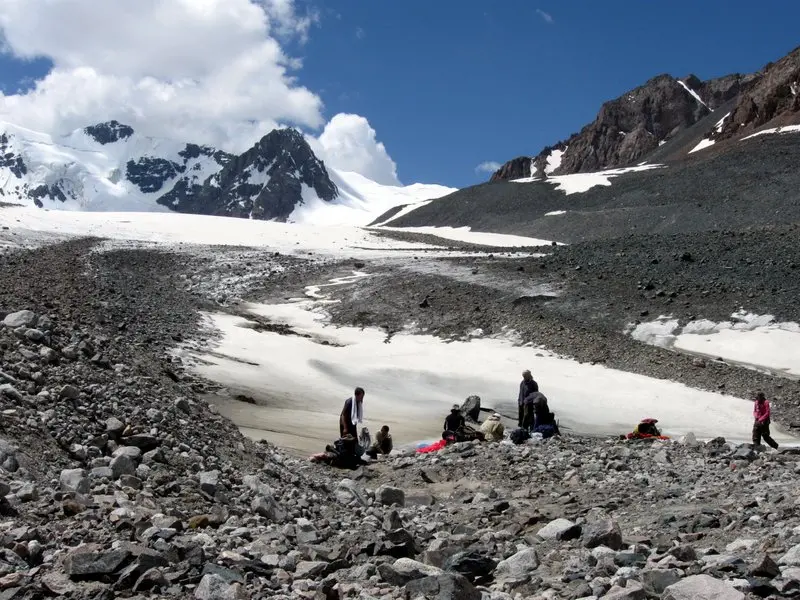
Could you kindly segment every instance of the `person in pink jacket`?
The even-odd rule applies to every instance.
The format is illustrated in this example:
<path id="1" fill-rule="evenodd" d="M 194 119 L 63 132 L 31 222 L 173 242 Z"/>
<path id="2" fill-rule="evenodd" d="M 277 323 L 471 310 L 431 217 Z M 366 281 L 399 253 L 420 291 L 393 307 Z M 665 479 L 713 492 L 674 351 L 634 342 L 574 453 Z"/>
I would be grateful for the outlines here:
<path id="1" fill-rule="evenodd" d="M 778 443 L 770 436 L 770 418 L 771 414 L 770 405 L 763 392 L 758 392 L 755 397 L 754 410 L 753 409 L 754 421 L 752 436 L 754 446 L 759 446 L 762 439 L 774 449 L 778 449 Z"/>

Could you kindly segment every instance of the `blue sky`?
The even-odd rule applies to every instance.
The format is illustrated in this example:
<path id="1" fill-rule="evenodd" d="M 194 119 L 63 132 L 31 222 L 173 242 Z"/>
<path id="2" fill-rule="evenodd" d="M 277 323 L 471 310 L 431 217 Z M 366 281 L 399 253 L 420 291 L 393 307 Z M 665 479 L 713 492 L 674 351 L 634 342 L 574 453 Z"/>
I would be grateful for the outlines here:
<path id="1" fill-rule="evenodd" d="M 366 116 L 398 165 L 398 175 L 405 184 L 414 181 L 436 182 L 461 187 L 487 178 L 473 170 L 481 161 L 504 161 L 522 154 L 534 154 L 592 121 L 603 101 L 611 99 L 663 72 L 682 77 L 692 72 L 704 79 L 731 73 L 755 71 L 799 46 L 800 1 L 763 0 L 755 4 L 738 0 L 674 0 L 668 3 L 640 0 L 604 0 L 548 1 L 512 0 L 479 1 L 412 0 L 394 1 L 336 0 L 335 11 L 325 11 L 319 28 L 313 30 L 305 50 L 301 81 L 322 95 L 327 112 L 352 111 Z"/>
<path id="2" fill-rule="evenodd" d="M 602 103 L 662 72 L 682 77 L 692 72 L 704 80 L 729 73 L 755 71 L 800 45 L 796 24 L 800 21 L 800 1 L 762 0 L 756 4 L 739 0 L 674 0 L 668 3 L 640 0 L 496 0 L 492 2 L 469 0 L 295 0 L 297 6 L 319 12 L 319 21 L 308 30 L 307 40 L 293 39 L 282 44 L 289 54 L 302 59 L 302 67 L 291 75 L 323 101 L 322 116 L 326 120 L 341 112 L 365 116 L 397 166 L 397 173 L 402 183 L 427 182 L 462 187 L 487 179 L 488 173 L 475 173 L 476 166 L 485 161 L 503 162 L 518 155 L 534 153 L 574 132 L 593 119 Z M 139 29 L 114 33 L 121 41 L 117 52 L 97 33 L 94 46 L 81 47 L 80 27 L 92 27 L 91 20 L 76 12 L 75 36 L 60 38 L 34 20 L 17 28 L 17 47 L 39 32 L 36 44 L 67 62 L 77 55 L 86 64 L 115 65 L 124 61 L 130 74 L 142 71 L 135 55 L 143 50 L 137 31 L 149 29 L 146 16 Z M 24 61 L 0 54 L 0 91 L 8 94 L 27 89 L 51 69 L 49 60 Z M 297 113 L 306 115 L 306 130 L 319 134 L 307 124 L 314 119 L 313 99 L 303 98 Z M 108 106 L 117 100 L 99 82 L 90 91 Z M 91 101 L 80 105 L 81 96 L 65 86 L 65 100 L 77 99 L 75 111 L 91 111 Z M 220 108 L 198 100 L 197 113 L 208 107 L 207 122 Z M 23 114 L 36 123 L 38 104 L 29 103 Z M 50 10 L 44 0 L 30 1 L 41 9 L 39 19 Z M 62 114 L 41 119 L 43 123 L 67 121 Z M 185 47 L 195 36 L 193 30 L 176 25 L 186 33 Z M 245 90 L 252 76 L 245 73 L 237 84 Z M 158 47 L 151 49 L 151 61 L 162 62 Z M 228 42 L 209 49 L 209 54 L 220 53 Z M 96 48 L 109 49 L 109 57 L 99 56 Z M 272 75 L 266 74 L 263 89 L 267 91 Z M 90 10 L 97 5 L 88 0 L 80 3 Z M 226 106 L 231 98 L 211 98 Z M 60 110 L 69 116 L 72 106 Z M 54 100 L 46 106 L 64 104 Z"/>

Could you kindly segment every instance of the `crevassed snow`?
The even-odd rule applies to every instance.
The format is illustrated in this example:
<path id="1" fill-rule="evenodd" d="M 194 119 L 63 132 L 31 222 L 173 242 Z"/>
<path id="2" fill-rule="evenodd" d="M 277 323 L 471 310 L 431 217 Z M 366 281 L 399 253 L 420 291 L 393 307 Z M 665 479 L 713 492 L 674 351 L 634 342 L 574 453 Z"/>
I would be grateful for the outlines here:
<path id="1" fill-rule="evenodd" d="M 743 366 L 776 374 L 800 378 L 800 326 L 796 323 L 777 323 L 772 315 L 757 315 L 740 311 L 731 315 L 731 320 L 717 323 L 705 319 L 692 321 L 680 328 L 678 320 L 663 315 L 654 321 L 639 324 L 628 329 L 634 339 L 650 344 L 734 362 Z"/>
<path id="2" fill-rule="evenodd" d="M 368 179 L 357 173 L 328 169 L 330 177 L 339 189 L 339 197 L 331 202 L 326 202 L 316 197 L 304 198 L 304 202 L 295 209 L 288 220 L 295 223 L 311 223 L 319 225 L 367 225 L 390 209 L 400 205 L 413 205 L 417 209 L 424 202 L 453 193 L 458 189 L 435 184 L 414 184 L 406 186 L 390 186 L 380 184 Z M 411 213 L 412 207 L 406 211 Z"/>
<path id="3" fill-rule="evenodd" d="M 742 138 L 742 141 L 753 138 L 763 135 L 771 134 L 788 133 L 793 133 L 800 132 L 800 125 L 789 125 L 780 127 L 766 129 Z"/>
<path id="4" fill-rule="evenodd" d="M 691 154 L 699 151 L 706 148 L 714 145 L 716 141 L 704 138 L 691 150 L 688 152 Z"/>
<path id="5" fill-rule="evenodd" d="M 684 82 L 680 80 L 677 80 L 680 85 L 690 94 L 695 98 L 698 103 L 707 108 L 708 107 L 701 97 Z"/>
<path id="6" fill-rule="evenodd" d="M 526 247 L 552 245 L 551 241 L 528 237 L 505 234 L 482 232 L 474 232 L 467 226 L 457 228 L 444 226 L 439 227 L 433 226 L 409 227 L 393 227 L 385 226 L 380 228 L 386 230 L 433 235 L 441 238 L 481 245 L 500 247 Z"/>
<path id="7" fill-rule="evenodd" d="M 200 374 L 222 384 L 268 400 L 269 407 L 231 402 L 221 412 L 252 433 L 278 441 L 297 432 L 298 423 L 303 423 L 303 434 L 312 438 L 303 450 L 314 450 L 336 436 L 338 412 L 356 384 L 365 388 L 365 423 L 373 432 L 386 423 L 391 427 L 396 441 L 402 443 L 439 435 L 442 421 L 452 404 L 474 393 L 481 397 L 482 403 L 516 419 L 516 395 L 520 370 L 531 368 L 561 424 L 582 433 L 619 434 L 628 432 L 642 417 L 655 417 L 667 435 L 679 436 L 692 431 L 701 439 L 721 436 L 742 442 L 750 437 L 752 403 L 729 396 L 693 389 L 683 385 L 565 359 L 533 346 L 516 346 L 507 341 L 489 338 L 446 342 L 434 336 L 399 333 L 387 340 L 385 332 L 373 328 L 327 327 L 320 305 L 310 300 L 286 304 L 249 306 L 252 313 L 292 327 L 300 335 L 282 336 L 276 333 L 254 331 L 240 316 L 208 315 L 210 322 L 224 334 L 214 353 L 200 353 L 201 361 L 194 367 Z M 782 443 L 792 439 L 778 431 L 776 437 Z"/>
<path id="8" fill-rule="evenodd" d="M 544 173 L 548 175 L 560 167 L 564 153 L 566 152 L 567 148 L 563 150 L 557 149 L 552 150 L 548 156 L 547 155 L 546 165 L 544 169 Z"/>

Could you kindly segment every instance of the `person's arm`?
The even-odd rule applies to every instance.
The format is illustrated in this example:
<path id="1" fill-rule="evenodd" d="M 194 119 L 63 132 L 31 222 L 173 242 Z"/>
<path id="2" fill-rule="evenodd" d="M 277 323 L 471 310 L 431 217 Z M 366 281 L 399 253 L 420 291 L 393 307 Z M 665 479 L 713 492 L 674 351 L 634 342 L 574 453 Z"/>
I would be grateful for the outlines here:
<path id="1" fill-rule="evenodd" d="M 340 425 L 342 430 L 347 430 L 347 425 L 346 414 L 348 417 L 351 409 L 347 407 L 350 403 L 350 400 L 346 400 L 342 411 L 340 415 Z"/>

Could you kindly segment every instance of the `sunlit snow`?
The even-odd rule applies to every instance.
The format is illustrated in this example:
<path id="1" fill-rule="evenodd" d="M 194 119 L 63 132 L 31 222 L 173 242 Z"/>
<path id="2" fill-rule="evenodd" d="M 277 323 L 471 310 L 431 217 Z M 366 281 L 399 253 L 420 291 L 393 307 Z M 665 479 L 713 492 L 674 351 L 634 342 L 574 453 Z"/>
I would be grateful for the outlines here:
<path id="1" fill-rule="evenodd" d="M 800 132 L 800 125 L 789 125 L 786 126 L 771 128 L 763 130 L 742 138 L 742 141 L 753 138 L 763 135 L 773 134 L 794 133 Z"/>
<path id="2" fill-rule="evenodd" d="M 707 108 L 709 108 L 699 95 L 698 93 L 693 90 L 684 82 L 680 80 L 677 80 L 678 82 L 687 92 L 693 96 L 698 103 Z"/>
<path id="3" fill-rule="evenodd" d="M 691 150 L 688 152 L 691 154 L 699 151 L 711 146 L 715 144 L 715 140 L 706 139 L 704 138 Z"/>

